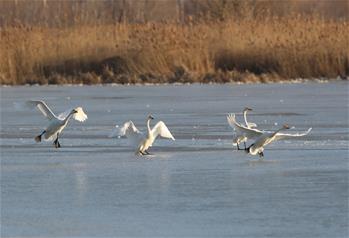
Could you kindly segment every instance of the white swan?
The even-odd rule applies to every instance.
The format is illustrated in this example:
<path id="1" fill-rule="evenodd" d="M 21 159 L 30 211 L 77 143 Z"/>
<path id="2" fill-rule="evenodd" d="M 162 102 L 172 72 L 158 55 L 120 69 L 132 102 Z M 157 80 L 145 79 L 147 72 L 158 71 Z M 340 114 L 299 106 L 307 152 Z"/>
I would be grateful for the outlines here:
<path id="1" fill-rule="evenodd" d="M 46 140 L 56 139 L 53 141 L 56 148 L 62 147 L 61 146 L 58 140 L 60 134 L 66 126 L 70 118 L 72 117 L 76 120 L 82 122 L 86 120 L 87 116 L 81 107 L 74 108 L 62 113 L 57 117 L 50 109 L 45 103 L 44 101 L 36 100 L 31 100 L 26 102 L 26 106 L 33 108 L 38 108 L 49 121 L 49 124 L 45 130 L 39 135 L 35 137 L 35 142 L 40 142 L 43 134 Z"/>
<path id="2" fill-rule="evenodd" d="M 233 145 L 236 145 L 238 150 L 240 150 L 239 144 L 243 142 L 246 150 L 246 142 L 248 139 L 252 139 L 260 135 L 261 134 L 257 134 L 245 133 L 245 131 L 242 131 L 238 129 L 236 125 L 238 125 L 244 127 L 240 124 L 236 122 L 235 115 L 236 114 L 229 114 L 227 117 L 228 124 L 236 131 L 235 135 L 233 139 Z M 257 126 L 255 123 L 248 122 L 246 116 L 248 111 L 252 111 L 252 109 L 246 107 L 243 112 L 245 124 L 246 125 L 245 127 L 251 129 Z M 260 132 L 262 132 L 256 129 L 255 129 L 256 131 Z"/>
<path id="3" fill-rule="evenodd" d="M 244 150 L 248 153 L 254 155 L 258 154 L 262 159 L 264 156 L 264 147 L 274 141 L 291 138 L 304 136 L 308 134 L 312 129 L 313 128 L 309 128 L 306 132 L 302 133 L 298 133 L 290 134 L 282 133 L 279 131 L 291 128 L 287 125 L 284 125 L 283 127 L 279 129 L 274 132 L 265 132 L 256 139 L 254 143 L 253 143 L 247 148 Z"/>
<path id="4" fill-rule="evenodd" d="M 175 140 L 175 139 L 163 121 L 159 121 L 151 130 L 150 125 L 150 121 L 155 118 L 149 115 L 146 122 L 147 124 L 147 135 L 145 136 L 137 129 L 132 121 L 126 122 L 120 129 L 116 128 L 110 136 L 113 137 L 117 135 L 122 136 L 126 136 L 129 140 L 129 144 L 136 147 L 136 154 L 144 155 L 149 154 L 148 149 L 153 143 L 158 136 Z"/>

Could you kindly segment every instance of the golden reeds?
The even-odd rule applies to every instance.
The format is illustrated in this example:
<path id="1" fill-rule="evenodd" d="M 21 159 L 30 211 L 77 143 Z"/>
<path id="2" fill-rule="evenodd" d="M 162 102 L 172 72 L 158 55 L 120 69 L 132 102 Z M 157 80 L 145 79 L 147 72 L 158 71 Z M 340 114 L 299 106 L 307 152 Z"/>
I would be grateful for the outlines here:
<path id="1" fill-rule="evenodd" d="M 271 75 L 272 80 L 278 79 L 326 77 L 331 78 L 339 76 L 344 77 L 349 76 L 349 49 L 348 38 L 349 26 L 347 21 L 330 21 L 314 16 L 291 16 L 282 18 L 268 17 L 261 19 L 249 19 L 218 21 L 203 21 L 186 24 L 163 23 L 130 24 L 122 23 L 114 25 L 78 26 L 67 28 L 22 27 L 3 27 L 0 31 L 0 84 L 51 83 L 105 83 L 188 82 L 268 81 L 266 75 Z"/>

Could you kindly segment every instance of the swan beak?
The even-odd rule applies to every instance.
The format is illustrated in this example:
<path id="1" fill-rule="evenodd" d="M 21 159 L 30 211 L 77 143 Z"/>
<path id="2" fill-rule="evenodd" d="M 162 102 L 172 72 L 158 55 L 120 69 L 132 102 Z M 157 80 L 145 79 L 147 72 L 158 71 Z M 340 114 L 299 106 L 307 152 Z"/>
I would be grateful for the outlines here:
<path id="1" fill-rule="evenodd" d="M 149 119 L 153 120 L 155 118 L 153 116 L 149 115 Z"/>
<path id="2" fill-rule="evenodd" d="M 252 111 L 252 108 L 247 107 L 243 110 L 246 111 Z"/>
<path id="3" fill-rule="evenodd" d="M 78 111 L 74 109 L 73 112 L 74 113 L 78 113 Z"/>

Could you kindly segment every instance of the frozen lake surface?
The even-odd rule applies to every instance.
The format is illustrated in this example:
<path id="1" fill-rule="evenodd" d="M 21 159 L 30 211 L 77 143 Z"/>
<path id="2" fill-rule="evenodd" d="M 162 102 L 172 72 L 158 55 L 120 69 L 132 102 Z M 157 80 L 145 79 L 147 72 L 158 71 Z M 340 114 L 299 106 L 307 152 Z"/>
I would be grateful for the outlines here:
<path id="1" fill-rule="evenodd" d="M 325 84 L 313 83 L 290 84 L 250 85 L 86 86 L 64 86 L 1 87 L 1 237 L 229 237 L 348 237 L 348 82 L 334 82 Z M 254 109 L 248 119 L 263 129 L 276 129 L 286 122 L 300 132 L 312 127 L 312 131 L 308 136 L 294 140 L 276 142 L 266 148 L 264 161 L 236 150 L 231 144 L 232 132 L 226 121 L 227 112 L 240 112 L 246 105 Z M 48 142 L 37 144 L 34 139 L 42 130 L 46 122 L 40 112 L 27 110 L 15 111 L 13 103 L 29 99 L 44 99 L 55 113 L 59 113 L 73 106 L 83 106 L 89 118 L 84 124 L 72 120 L 59 140 L 63 148 L 56 149 Z M 145 157 L 137 157 L 131 149 L 126 146 L 126 139 L 111 139 L 107 137 L 115 124 L 120 125 L 127 120 L 133 120 L 139 129 L 145 130 L 145 118 L 150 111 L 157 120 L 164 120 L 177 141 L 158 140 L 150 150 L 153 155 Z M 241 120 L 241 112 L 236 119 Z"/>

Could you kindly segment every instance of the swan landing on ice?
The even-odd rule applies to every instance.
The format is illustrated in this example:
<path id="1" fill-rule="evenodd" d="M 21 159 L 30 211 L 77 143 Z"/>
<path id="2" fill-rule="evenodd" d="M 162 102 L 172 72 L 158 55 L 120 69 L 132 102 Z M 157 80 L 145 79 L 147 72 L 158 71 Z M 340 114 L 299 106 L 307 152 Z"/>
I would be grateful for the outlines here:
<path id="1" fill-rule="evenodd" d="M 159 121 L 151 130 L 150 121 L 154 119 L 151 115 L 149 115 L 146 122 L 147 126 L 147 135 L 145 135 L 137 129 L 132 121 L 127 122 L 120 128 L 115 128 L 109 137 L 122 136 L 126 136 L 129 141 L 130 146 L 132 146 L 136 148 L 135 154 L 145 155 L 149 155 L 148 148 L 151 147 L 157 136 L 159 136 L 170 139 L 175 140 L 175 139 L 163 121 Z"/>
<path id="2" fill-rule="evenodd" d="M 306 132 L 302 133 L 293 133 L 295 134 L 282 133 L 279 131 L 285 130 L 291 128 L 286 124 L 281 128 L 279 129 L 274 132 L 263 132 L 263 134 L 258 137 L 249 147 L 245 149 L 246 153 L 248 153 L 252 155 L 256 155 L 257 153 L 262 159 L 264 156 L 264 147 L 274 141 L 280 140 L 282 139 L 286 139 L 305 136 L 313 129 L 309 128 Z"/>
<path id="3" fill-rule="evenodd" d="M 227 117 L 228 124 L 235 130 L 235 135 L 233 139 L 233 145 L 236 145 L 238 150 L 240 150 L 239 144 L 243 142 L 244 144 L 245 150 L 246 148 L 246 142 L 249 138 L 250 139 L 254 138 L 254 134 L 249 133 L 245 133 L 242 131 L 237 129 L 235 124 L 236 122 L 234 114 L 229 114 Z M 252 111 L 252 109 L 247 107 L 243 110 L 244 121 L 245 123 L 245 127 L 251 129 L 254 127 L 256 127 L 258 126 L 254 123 L 248 122 L 247 119 L 247 112 Z M 257 131 L 259 131 L 256 129 L 252 129 Z M 234 118 L 231 117 L 233 117 L 234 115 Z"/>
<path id="4" fill-rule="evenodd" d="M 44 101 L 36 100 L 31 100 L 27 101 L 25 105 L 30 108 L 38 108 L 42 113 L 49 121 L 49 123 L 45 130 L 39 135 L 35 137 L 35 142 L 41 142 L 41 138 L 43 135 L 46 140 L 54 140 L 54 146 L 57 148 L 61 147 L 60 143 L 59 143 L 58 139 L 61 133 L 66 126 L 68 122 L 71 117 L 76 120 L 82 122 L 86 120 L 87 116 L 81 107 L 74 108 L 62 113 L 57 117 L 46 104 Z"/>
<path id="5" fill-rule="evenodd" d="M 229 125 L 235 129 L 240 137 L 246 139 L 252 139 L 256 140 L 248 147 L 244 150 L 251 155 L 259 155 L 262 159 L 264 156 L 264 147 L 274 141 L 298 137 L 306 136 L 313 128 L 309 128 L 306 132 L 302 133 L 283 133 L 280 131 L 290 129 L 289 125 L 285 125 L 278 130 L 274 131 L 265 131 L 259 130 L 255 128 L 250 128 L 238 123 L 235 118 L 235 114 L 228 114 L 227 118 Z"/>

